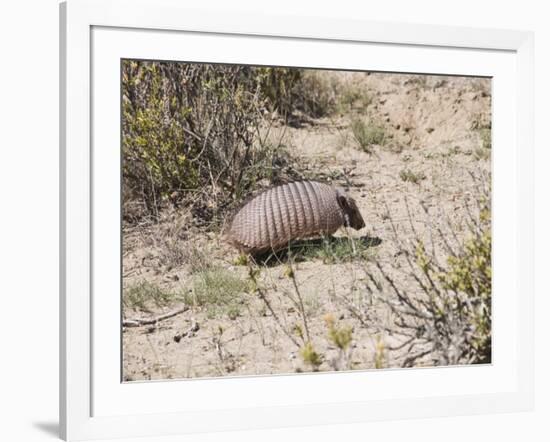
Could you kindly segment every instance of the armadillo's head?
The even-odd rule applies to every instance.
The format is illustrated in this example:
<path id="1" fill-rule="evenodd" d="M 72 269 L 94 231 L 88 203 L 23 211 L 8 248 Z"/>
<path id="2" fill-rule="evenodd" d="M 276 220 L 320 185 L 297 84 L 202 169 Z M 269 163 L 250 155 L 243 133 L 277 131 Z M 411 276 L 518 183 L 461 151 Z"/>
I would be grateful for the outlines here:
<path id="1" fill-rule="evenodd" d="M 338 191 L 338 195 L 337 197 L 338 203 L 342 210 L 344 215 L 344 225 L 347 227 L 351 227 L 356 230 L 360 230 L 361 228 L 365 227 L 365 223 L 361 214 L 358 208 L 354 199 Z"/>

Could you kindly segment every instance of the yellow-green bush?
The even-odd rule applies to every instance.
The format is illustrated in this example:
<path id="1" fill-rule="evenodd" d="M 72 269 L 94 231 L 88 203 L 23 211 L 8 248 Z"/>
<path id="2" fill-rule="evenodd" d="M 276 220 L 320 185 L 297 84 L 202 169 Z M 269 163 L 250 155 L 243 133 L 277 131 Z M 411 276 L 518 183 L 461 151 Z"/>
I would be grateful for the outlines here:
<path id="1" fill-rule="evenodd" d="M 380 298 L 391 308 L 394 318 L 394 324 L 405 341 L 398 349 L 408 346 L 408 354 L 403 361 L 403 366 L 412 366 L 423 358 L 429 358 L 432 364 L 443 365 L 491 363 L 491 307 L 492 285 L 490 200 L 483 196 L 478 203 L 479 212 L 468 221 L 468 234 L 462 241 L 451 229 L 445 233 L 440 227 L 434 232 L 445 245 L 448 255 L 446 259 L 436 255 L 431 247 L 425 246 L 425 241 L 416 233 L 411 242 L 403 243 L 397 236 L 394 240 L 398 246 L 401 259 L 389 265 L 376 262 L 377 272 L 371 270 L 367 288 L 368 292 L 383 291 Z"/>
<path id="2" fill-rule="evenodd" d="M 295 86 L 300 82 L 303 76 L 303 71 L 295 68 L 283 68 L 259 67 L 256 72 L 261 92 L 265 98 L 267 107 L 272 111 L 278 111 L 282 116 L 287 116 L 293 112 L 294 108 L 293 98 Z"/>
<path id="3" fill-rule="evenodd" d="M 278 154 L 271 146 L 265 146 L 258 142 L 257 135 L 261 114 L 268 98 L 262 93 L 264 74 L 256 67 L 125 60 L 122 63 L 122 137 L 123 161 L 123 199 L 125 206 L 125 219 L 147 215 L 157 216 L 160 209 L 167 203 L 188 204 L 192 201 L 200 210 L 201 216 L 206 217 L 223 205 L 240 196 L 264 176 L 273 176 L 274 157 Z M 284 78 L 277 83 L 279 88 L 288 79 Z"/>

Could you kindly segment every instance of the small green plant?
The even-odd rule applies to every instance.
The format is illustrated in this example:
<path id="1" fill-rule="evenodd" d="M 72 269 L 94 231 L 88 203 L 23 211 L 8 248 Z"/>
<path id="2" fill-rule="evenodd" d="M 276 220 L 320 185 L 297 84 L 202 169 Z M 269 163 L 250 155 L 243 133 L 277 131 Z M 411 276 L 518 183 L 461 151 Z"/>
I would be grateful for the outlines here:
<path id="1" fill-rule="evenodd" d="M 240 306 L 244 301 L 243 294 L 249 291 L 251 284 L 249 280 L 240 278 L 239 276 L 221 267 L 214 266 L 196 273 L 193 280 L 193 289 L 187 296 L 186 300 L 190 305 L 199 306 L 206 306 L 209 317 L 215 317 L 223 313 L 227 314 L 232 320 L 240 315 Z"/>
<path id="2" fill-rule="evenodd" d="M 345 326 L 340 327 L 336 325 L 336 322 L 332 314 L 326 314 L 324 319 L 328 329 L 328 340 L 337 347 L 338 353 L 336 357 L 330 361 L 334 370 L 351 369 L 352 366 L 351 361 L 351 344 L 353 336 L 353 327 Z"/>
<path id="3" fill-rule="evenodd" d="M 365 88 L 355 84 L 350 84 L 342 87 L 337 106 L 338 112 L 342 114 L 355 109 L 358 111 L 365 111 L 372 102 L 372 97 L 368 93 Z"/>
<path id="4" fill-rule="evenodd" d="M 431 247 L 426 247 L 426 239 L 416 234 L 412 241 L 405 243 L 395 234 L 394 239 L 398 245 L 402 261 L 388 264 L 375 263 L 377 273 L 382 279 L 370 278 L 368 290 L 380 292 L 393 299 L 387 299 L 386 304 L 396 316 L 396 323 L 405 341 L 394 349 L 408 347 L 407 355 L 401 365 L 405 367 L 413 366 L 420 360 L 428 355 L 437 365 L 491 363 L 491 297 L 492 285 L 491 250 L 491 225 L 490 198 L 482 195 L 478 200 L 479 213 L 470 215 L 467 226 L 470 234 L 464 240 L 457 240 L 456 227 L 448 224 L 449 231 L 438 230 L 437 234 L 446 245 L 447 258 L 436 255 Z M 394 272 L 403 272 L 403 262 L 410 270 L 414 281 L 406 287 L 396 281 Z M 451 244 L 448 235 L 454 238 Z M 423 207 L 427 215 L 427 208 Z"/>
<path id="5" fill-rule="evenodd" d="M 413 172 L 412 170 L 408 169 L 405 169 L 401 170 L 399 175 L 401 179 L 405 182 L 410 182 L 416 184 L 418 184 L 423 180 L 427 178 L 424 172 Z"/>
<path id="6" fill-rule="evenodd" d="M 374 361 L 375 367 L 376 369 L 380 369 L 385 367 L 385 362 L 386 358 L 385 353 L 385 344 L 383 340 L 380 336 L 377 336 L 376 340 L 375 349 L 375 356 Z"/>
<path id="7" fill-rule="evenodd" d="M 305 363 L 312 367 L 312 371 L 318 371 L 320 367 L 324 360 L 324 357 L 315 350 L 311 342 L 307 342 L 300 351 L 300 353 Z"/>
<path id="8" fill-rule="evenodd" d="M 378 145 L 384 145 L 386 138 L 385 129 L 370 122 L 368 123 L 359 118 L 354 118 L 351 122 L 351 129 L 353 137 L 357 144 L 361 149 L 369 154 L 373 152 L 373 146 Z"/>
<path id="9" fill-rule="evenodd" d="M 230 305 L 229 305 L 226 311 L 227 315 L 229 319 L 234 320 L 240 316 L 241 316 L 241 310 L 239 305 L 237 304 L 232 304 Z"/>
<path id="10" fill-rule="evenodd" d="M 330 313 L 324 318 L 328 328 L 328 336 L 330 341 L 339 349 L 343 351 L 347 350 L 350 345 L 352 340 L 353 330 L 351 327 L 343 327 L 339 328 L 335 325 L 335 321 L 334 317 Z"/>
<path id="11" fill-rule="evenodd" d="M 234 264 L 236 266 L 244 266 L 248 265 L 249 260 L 247 255 L 243 253 L 241 253 L 236 259 L 235 257 Z"/>
<path id="12" fill-rule="evenodd" d="M 473 121 L 472 120 L 471 129 L 478 133 L 481 145 L 477 150 L 476 148 L 475 157 L 478 159 L 488 159 L 490 156 L 490 151 L 492 147 L 492 125 L 490 119 L 488 122 L 487 118 L 480 114 L 477 114 Z M 483 150 L 487 151 L 484 154 Z"/>
<path id="13" fill-rule="evenodd" d="M 318 259 L 322 260 L 326 264 L 330 264 L 370 259 L 376 254 L 372 247 L 378 245 L 378 239 L 366 237 L 357 239 L 345 237 L 324 237 L 317 240 L 303 241 L 297 242 L 290 245 L 290 253 L 293 259 L 297 261 L 306 261 Z"/>
<path id="14" fill-rule="evenodd" d="M 292 333 L 302 340 L 305 340 L 304 330 L 302 326 L 298 323 L 295 323 L 292 329 Z"/>
<path id="15" fill-rule="evenodd" d="M 162 289 L 158 286 L 147 281 L 141 281 L 138 284 L 125 288 L 123 292 L 123 305 L 127 308 L 132 308 L 142 310 L 147 310 L 149 306 L 163 307 L 173 302 L 177 301 L 181 298 L 176 294 Z"/>
<path id="16" fill-rule="evenodd" d="M 490 150 L 492 145 L 491 128 L 489 127 L 483 127 L 479 129 L 479 132 L 481 140 L 481 146 L 483 149 Z"/>

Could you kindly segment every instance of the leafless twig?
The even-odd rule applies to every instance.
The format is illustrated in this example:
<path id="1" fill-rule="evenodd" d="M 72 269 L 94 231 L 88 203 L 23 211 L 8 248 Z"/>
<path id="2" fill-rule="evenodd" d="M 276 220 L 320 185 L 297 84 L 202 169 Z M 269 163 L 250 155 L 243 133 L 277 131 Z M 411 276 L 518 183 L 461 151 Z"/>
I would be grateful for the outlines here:
<path id="1" fill-rule="evenodd" d="M 170 312 L 151 318 L 146 319 L 144 318 L 124 319 L 122 323 L 124 327 L 138 327 L 146 325 L 153 325 L 161 321 L 178 315 L 189 310 L 189 306 L 186 305 L 182 307 Z"/>

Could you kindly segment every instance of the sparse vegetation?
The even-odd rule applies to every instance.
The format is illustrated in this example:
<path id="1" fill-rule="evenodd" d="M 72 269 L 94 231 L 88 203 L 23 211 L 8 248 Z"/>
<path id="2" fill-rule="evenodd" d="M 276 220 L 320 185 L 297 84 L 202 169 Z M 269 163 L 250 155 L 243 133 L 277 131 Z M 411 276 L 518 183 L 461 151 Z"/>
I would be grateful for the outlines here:
<path id="1" fill-rule="evenodd" d="M 492 145 L 491 136 L 491 128 L 489 127 L 484 127 L 479 130 L 479 132 L 481 140 L 481 147 L 486 150 L 490 150 Z"/>
<path id="2" fill-rule="evenodd" d="M 324 75 L 319 75 L 317 71 L 309 70 L 304 70 L 299 82 L 295 84 L 292 93 L 293 108 L 312 118 L 318 118 L 330 115 L 337 110 L 339 93 L 339 83 L 333 77 Z"/>
<path id="3" fill-rule="evenodd" d="M 403 360 L 403 366 L 411 366 L 424 357 L 430 357 L 430 363 L 438 365 L 470 364 L 491 362 L 491 241 L 490 200 L 484 197 L 480 201 L 479 214 L 468 222 L 469 238 L 452 247 L 441 229 L 436 232 L 446 244 L 448 256 L 445 263 L 428 249 L 423 239 L 416 235 L 409 244 L 394 237 L 404 262 L 394 262 L 390 267 L 376 263 L 366 287 L 369 292 L 384 292 L 384 300 L 394 315 L 394 322 L 409 349 L 409 355 Z M 395 274 L 404 273 L 409 284 L 405 286 L 395 284 Z M 387 298 L 387 292 L 392 293 L 393 300 Z M 450 238 L 456 238 L 456 234 L 450 233 Z M 426 216 L 431 216 L 426 208 Z"/>
<path id="4" fill-rule="evenodd" d="M 269 105 L 278 106 L 285 102 L 284 84 L 293 81 L 292 73 L 276 77 L 276 86 L 270 83 L 270 69 L 238 66 L 208 65 L 124 60 L 122 66 L 122 105 L 123 183 L 124 219 L 133 222 L 147 216 L 158 219 L 159 212 L 169 204 L 193 206 L 195 215 L 201 218 L 211 219 L 219 209 L 223 208 L 232 200 L 240 198 L 256 185 L 257 181 L 268 176 L 273 177 L 273 167 L 284 162 L 277 149 L 270 149 L 256 140 L 262 120 L 262 109 Z M 277 90 L 266 96 L 275 86 Z"/>
<path id="5" fill-rule="evenodd" d="M 375 238 L 366 237 L 357 239 L 345 237 L 324 237 L 318 240 L 315 240 L 295 243 L 290 246 L 291 254 L 294 260 L 299 261 L 320 259 L 326 264 L 337 263 L 368 259 L 374 255 L 375 251 L 372 247 L 380 242 Z"/>
<path id="6" fill-rule="evenodd" d="M 399 175 L 402 181 L 406 182 L 410 182 L 415 184 L 419 184 L 421 181 L 426 179 L 426 176 L 424 172 L 414 172 L 410 169 L 404 169 L 400 171 Z"/>
<path id="7" fill-rule="evenodd" d="M 208 308 L 209 316 L 213 317 L 224 313 L 233 319 L 240 314 L 241 305 L 246 301 L 246 293 L 250 291 L 251 286 L 248 280 L 237 275 L 221 267 L 213 266 L 200 271 L 195 274 L 193 280 L 192 291 L 186 295 L 186 302 L 190 305 Z"/>
<path id="8" fill-rule="evenodd" d="M 355 118 L 351 122 L 351 129 L 355 141 L 362 150 L 368 153 L 373 153 L 373 147 L 377 145 L 383 145 L 385 141 L 386 137 L 385 131 L 383 127 L 376 125 L 371 122 L 366 123 L 363 119 Z"/>
<path id="9" fill-rule="evenodd" d="M 381 242 L 379 238 L 366 236 L 359 238 L 346 237 L 324 236 L 325 237 L 307 240 L 299 240 L 290 242 L 287 248 L 275 253 L 271 252 L 267 252 L 262 256 L 257 258 L 257 261 L 264 264 L 286 263 L 321 260 L 325 264 L 332 264 L 372 259 L 376 253 L 375 247 Z M 235 265 L 245 265 L 249 262 L 240 257 L 235 261 Z M 289 267 L 289 272 L 293 268 Z"/>
<path id="10" fill-rule="evenodd" d="M 123 292 L 123 303 L 126 308 L 147 311 L 151 308 L 156 307 L 163 307 L 181 299 L 179 295 L 169 291 L 164 290 L 157 285 L 144 280 L 137 284 L 125 288 Z"/>
<path id="11" fill-rule="evenodd" d="M 316 351 L 313 346 L 311 342 L 307 342 L 304 346 L 300 351 L 300 353 L 305 363 L 311 367 L 312 371 L 318 371 L 320 367 L 324 360 L 323 356 Z"/>
<path id="12" fill-rule="evenodd" d="M 490 156 L 490 152 L 492 145 L 492 127 L 491 122 L 486 119 L 483 115 L 478 114 L 475 117 L 471 125 L 472 130 L 478 133 L 481 145 L 476 150 L 476 157 L 479 159 L 486 159 Z"/>
<path id="13" fill-rule="evenodd" d="M 352 335 L 353 331 L 351 327 L 345 327 L 339 328 L 336 326 L 334 317 L 330 314 L 325 315 L 325 321 L 327 325 L 328 329 L 328 336 L 331 342 L 339 349 L 344 351 L 348 349 L 351 343 L 352 339 Z"/>
<path id="14" fill-rule="evenodd" d="M 303 70 L 299 76 L 293 78 L 291 92 L 289 95 L 290 100 L 287 115 L 297 111 L 306 115 L 311 118 L 320 118 L 340 114 L 340 115 L 352 112 L 357 113 L 363 113 L 372 102 L 372 98 L 366 89 L 357 83 L 344 83 L 338 79 L 335 75 L 324 73 L 314 70 Z"/>
<path id="15" fill-rule="evenodd" d="M 377 336 L 375 346 L 374 368 L 379 369 L 385 368 L 386 364 L 386 348 L 385 344 L 383 340 L 380 336 Z"/>
<path id="16" fill-rule="evenodd" d="M 352 327 L 346 326 L 341 327 L 337 326 L 333 314 L 326 314 L 324 319 L 328 329 L 328 338 L 331 343 L 337 347 L 338 355 L 330 362 L 335 371 L 347 369 L 351 369 L 351 345 L 353 333 Z"/>
<path id="17" fill-rule="evenodd" d="M 341 88 L 341 92 L 339 96 L 337 109 L 340 114 L 344 114 L 352 111 L 360 113 L 365 112 L 368 107 L 372 102 L 372 98 L 366 89 L 356 84 L 347 84 Z"/>

